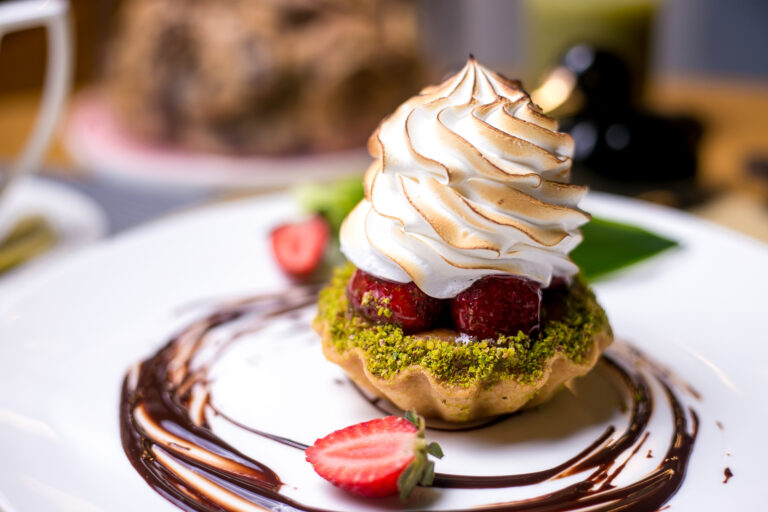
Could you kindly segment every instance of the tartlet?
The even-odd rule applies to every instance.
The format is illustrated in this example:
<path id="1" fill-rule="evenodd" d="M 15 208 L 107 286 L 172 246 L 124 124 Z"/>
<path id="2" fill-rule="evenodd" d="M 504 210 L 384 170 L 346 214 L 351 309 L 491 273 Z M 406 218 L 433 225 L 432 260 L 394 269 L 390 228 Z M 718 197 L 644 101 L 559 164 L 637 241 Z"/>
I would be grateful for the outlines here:
<path id="1" fill-rule="evenodd" d="M 569 135 L 557 131 L 557 123 L 543 114 L 517 83 L 490 71 L 471 58 L 458 74 L 406 101 L 378 127 L 368 142 L 374 160 L 364 177 L 365 197 L 345 219 L 340 232 L 341 250 L 352 263 L 337 270 L 329 285 L 321 292 L 315 325 L 327 359 L 341 366 L 358 386 L 404 409 L 451 422 L 466 422 L 516 411 L 545 402 L 570 379 L 587 373 L 613 338 L 606 315 L 567 254 L 582 240 L 579 228 L 591 217 L 577 207 L 587 188 L 568 184 L 574 143 Z"/>
<path id="2" fill-rule="evenodd" d="M 544 403 L 569 380 L 587 373 L 613 338 L 606 315 L 583 280 L 578 277 L 566 292 L 557 292 L 552 304 L 546 304 L 540 335 L 499 336 L 495 339 L 468 343 L 461 341 L 461 333 L 448 329 L 437 329 L 411 334 L 394 325 L 375 324 L 350 308 L 345 289 L 355 267 L 349 264 L 336 270 L 328 286 L 321 291 L 314 327 L 322 339 L 322 350 L 327 359 L 343 368 L 356 385 L 377 396 L 388 399 L 401 409 L 416 411 L 423 416 L 453 422 L 464 422 L 508 413 Z M 555 313 L 559 318 L 546 318 Z"/>

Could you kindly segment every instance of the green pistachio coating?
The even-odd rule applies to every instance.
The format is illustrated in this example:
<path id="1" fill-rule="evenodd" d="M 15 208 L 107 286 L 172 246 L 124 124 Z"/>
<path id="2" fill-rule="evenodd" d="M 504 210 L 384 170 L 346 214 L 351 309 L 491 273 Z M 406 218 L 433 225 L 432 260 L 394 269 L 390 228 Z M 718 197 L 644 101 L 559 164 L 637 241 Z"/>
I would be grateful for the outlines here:
<path id="1" fill-rule="evenodd" d="M 318 308 L 318 321 L 325 322 L 330 326 L 331 341 L 340 354 L 358 346 L 365 354 L 368 371 L 377 377 L 386 379 L 413 365 L 423 367 L 439 381 L 461 386 L 469 386 L 478 382 L 488 385 L 500 379 L 513 378 L 524 384 L 533 383 L 541 377 L 547 362 L 555 353 L 562 352 L 574 363 L 581 364 L 594 342 L 594 336 L 608 326 L 607 317 L 584 280 L 578 276 L 564 298 L 564 313 L 557 319 L 547 320 L 545 307 L 541 332 L 530 336 L 521 332 L 514 336 L 500 336 L 495 339 L 466 342 L 450 339 L 405 334 L 399 327 L 392 325 L 374 325 L 350 308 L 346 293 L 347 285 L 355 268 L 351 263 L 336 269 L 329 284 L 320 293 Z"/>

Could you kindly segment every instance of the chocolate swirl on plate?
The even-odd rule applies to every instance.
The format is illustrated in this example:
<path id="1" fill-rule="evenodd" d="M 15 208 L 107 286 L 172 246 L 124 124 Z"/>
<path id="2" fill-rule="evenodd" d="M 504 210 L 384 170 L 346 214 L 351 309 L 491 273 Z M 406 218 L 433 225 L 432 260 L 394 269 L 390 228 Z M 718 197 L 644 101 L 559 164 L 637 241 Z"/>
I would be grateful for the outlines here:
<path id="1" fill-rule="evenodd" d="M 193 356 L 205 348 L 210 332 L 225 325 L 246 325 L 215 349 L 220 352 L 239 336 L 262 328 L 276 319 L 312 306 L 316 299 L 316 288 L 296 288 L 287 293 L 262 296 L 221 306 L 201 319 L 191 323 L 154 355 L 136 366 L 124 379 L 120 409 L 121 440 L 130 462 L 152 488 L 183 510 L 204 512 L 226 510 L 295 510 L 329 512 L 297 501 L 281 492 L 281 478 L 266 465 L 245 455 L 218 437 L 211 429 L 205 418 L 206 409 L 210 409 L 207 375 L 211 365 L 192 365 Z M 669 373 L 635 351 L 628 349 L 615 351 L 603 357 L 600 368 L 618 375 L 617 380 L 632 399 L 628 424 L 621 432 L 612 425 L 577 454 L 550 468 L 534 472 L 493 476 L 476 476 L 437 473 L 434 487 L 462 489 L 532 487 L 532 497 L 524 500 L 491 503 L 475 509 L 493 511 L 654 511 L 666 504 L 682 485 L 698 431 L 698 415 L 684 406 L 677 390 L 682 388 Z M 614 481 L 641 450 L 649 434 L 649 420 L 655 407 L 669 407 L 673 424 L 666 452 L 656 468 L 628 483 L 619 486 Z M 255 435 L 301 450 L 307 447 L 304 443 L 235 422 L 219 411 L 212 412 Z M 581 474 L 585 477 L 556 491 L 540 495 L 535 492 L 535 484 Z M 663 397 L 655 397 L 651 385 L 655 380 L 663 391 Z"/>

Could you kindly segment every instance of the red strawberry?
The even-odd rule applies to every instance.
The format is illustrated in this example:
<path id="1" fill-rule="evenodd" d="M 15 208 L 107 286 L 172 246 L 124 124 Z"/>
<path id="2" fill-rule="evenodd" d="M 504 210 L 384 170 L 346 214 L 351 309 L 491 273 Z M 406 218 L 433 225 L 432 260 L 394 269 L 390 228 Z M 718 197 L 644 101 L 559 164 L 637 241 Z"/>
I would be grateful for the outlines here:
<path id="1" fill-rule="evenodd" d="M 515 335 L 520 331 L 529 334 L 539 328 L 542 292 L 539 283 L 520 277 L 508 275 L 494 275 L 481 279 L 451 300 L 450 309 L 455 328 L 460 331 L 482 339 L 493 338 L 500 334 Z"/>
<path id="2" fill-rule="evenodd" d="M 321 216 L 316 216 L 304 221 L 284 224 L 274 229 L 270 235 L 273 252 L 277 262 L 284 272 L 293 277 L 301 278 L 309 276 L 319 265 L 322 260 L 329 241 L 329 228 L 327 223 Z"/>
<path id="3" fill-rule="evenodd" d="M 426 458 L 428 453 L 441 459 L 442 451 L 436 443 L 427 443 L 424 437 L 424 419 L 409 412 L 405 419 L 394 416 L 375 419 L 338 430 L 318 440 L 306 450 L 306 460 L 311 463 L 318 474 L 335 485 L 353 493 L 369 497 L 389 496 L 399 492 L 402 500 L 406 500 L 416 485 L 431 485 L 434 475 L 434 463 Z"/>
<path id="4" fill-rule="evenodd" d="M 569 286 L 571 282 L 571 278 L 563 276 L 552 276 L 550 283 L 547 289 L 556 290 L 565 289 Z"/>
<path id="5" fill-rule="evenodd" d="M 542 306 L 543 314 L 549 322 L 562 319 L 566 311 L 566 305 L 567 293 L 572 283 L 572 278 L 560 276 L 553 276 L 548 287 L 542 290 Z"/>
<path id="6" fill-rule="evenodd" d="M 370 320 L 376 323 L 390 323 L 400 326 L 405 332 L 416 332 L 425 330 L 436 322 L 444 308 L 444 301 L 427 295 L 412 282 L 406 283 L 399 283 L 380 279 L 361 270 L 356 270 L 349 283 L 347 291 L 349 299 L 354 308 Z"/>

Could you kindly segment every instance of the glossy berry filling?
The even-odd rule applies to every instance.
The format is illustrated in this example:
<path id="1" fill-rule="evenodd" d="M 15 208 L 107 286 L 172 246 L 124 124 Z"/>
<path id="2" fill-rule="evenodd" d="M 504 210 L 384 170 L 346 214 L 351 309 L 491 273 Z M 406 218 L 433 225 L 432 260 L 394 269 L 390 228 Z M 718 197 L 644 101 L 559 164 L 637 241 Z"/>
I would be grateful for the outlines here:
<path id="1" fill-rule="evenodd" d="M 450 300 L 450 310 L 454 328 L 459 331 L 481 339 L 494 338 L 500 335 L 515 335 L 521 331 L 527 335 L 539 329 L 542 292 L 538 282 L 515 276 L 501 275 L 484 277 Z"/>
<path id="2" fill-rule="evenodd" d="M 347 289 L 347 294 L 351 304 L 357 311 L 374 323 L 389 323 L 397 325 L 409 333 L 422 331 L 430 328 L 437 324 L 445 307 L 445 301 L 427 295 L 412 282 L 406 283 L 399 283 L 381 279 L 358 269 L 353 275 Z"/>
<path id="3" fill-rule="evenodd" d="M 515 336 L 520 332 L 530 335 L 540 329 L 542 305 L 548 310 L 548 317 L 557 317 L 563 303 L 562 296 L 569 289 L 570 279 L 555 276 L 549 287 L 543 290 L 538 282 L 517 276 L 507 275 L 495 275 L 482 278 L 452 299 L 438 299 L 427 295 L 412 282 L 399 283 L 381 279 L 358 269 L 353 275 L 347 288 L 347 295 L 354 309 L 374 323 L 399 325 L 407 334 L 440 327 L 449 328 L 479 339 L 495 338 L 501 335 Z"/>

